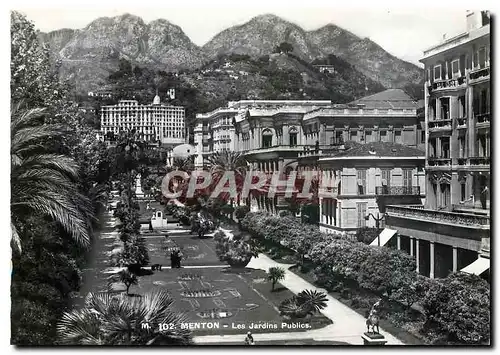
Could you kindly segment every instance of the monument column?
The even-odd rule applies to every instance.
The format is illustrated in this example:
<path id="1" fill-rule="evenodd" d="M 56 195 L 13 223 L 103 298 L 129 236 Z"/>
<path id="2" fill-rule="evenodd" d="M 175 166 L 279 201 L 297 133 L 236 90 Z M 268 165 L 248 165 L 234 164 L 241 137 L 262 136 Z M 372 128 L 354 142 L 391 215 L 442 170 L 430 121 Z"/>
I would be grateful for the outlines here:
<path id="1" fill-rule="evenodd" d="M 401 237 L 398 233 L 397 238 L 397 250 L 401 250 Z"/>
<path id="2" fill-rule="evenodd" d="M 410 256 L 414 256 L 414 246 L 413 248 L 414 239 L 413 237 L 409 237 L 410 239 Z"/>

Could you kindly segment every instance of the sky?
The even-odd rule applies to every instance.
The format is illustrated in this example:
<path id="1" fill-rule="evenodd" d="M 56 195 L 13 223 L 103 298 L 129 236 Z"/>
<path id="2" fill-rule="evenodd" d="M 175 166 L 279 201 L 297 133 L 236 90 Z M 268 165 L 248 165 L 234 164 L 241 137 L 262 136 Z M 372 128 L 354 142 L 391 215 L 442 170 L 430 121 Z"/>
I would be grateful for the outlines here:
<path id="1" fill-rule="evenodd" d="M 348 30 L 361 37 L 367 37 L 376 42 L 393 55 L 416 64 L 421 57 L 424 50 L 440 42 L 445 34 L 449 38 L 464 31 L 466 10 L 458 6 L 448 7 L 445 11 L 447 16 L 443 16 L 443 11 L 433 11 L 429 7 L 412 8 L 390 7 L 384 8 L 343 8 L 324 6 L 299 7 L 285 6 L 266 6 L 258 0 L 255 6 L 242 8 L 212 5 L 208 8 L 206 4 L 195 7 L 160 7 L 154 8 L 133 6 L 125 4 L 118 7 L 64 6 L 49 8 L 26 7 L 20 6 L 15 8 L 28 15 L 38 29 L 45 32 L 62 28 L 82 29 L 96 18 L 117 16 L 128 12 L 141 17 L 146 23 L 159 18 L 163 18 L 181 27 L 187 36 L 197 45 L 203 45 L 219 32 L 229 27 L 245 23 L 253 17 L 261 14 L 272 13 L 298 25 L 307 30 L 313 30 L 331 23 Z"/>

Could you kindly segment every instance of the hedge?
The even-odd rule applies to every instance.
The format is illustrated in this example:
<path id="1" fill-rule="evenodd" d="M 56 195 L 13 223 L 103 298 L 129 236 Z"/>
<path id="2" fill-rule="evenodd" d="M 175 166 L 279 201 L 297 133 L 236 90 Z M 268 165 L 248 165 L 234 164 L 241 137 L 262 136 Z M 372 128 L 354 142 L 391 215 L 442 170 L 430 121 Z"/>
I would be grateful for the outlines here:
<path id="1" fill-rule="evenodd" d="M 322 233 L 317 227 L 302 223 L 295 218 L 290 216 L 280 217 L 261 212 L 247 214 L 241 224 L 242 229 L 247 230 L 253 237 L 264 240 L 269 240 L 294 250 L 302 260 L 309 259 L 314 267 L 314 274 L 319 284 L 331 289 L 340 283 L 349 287 L 366 289 L 382 297 L 405 303 L 409 308 L 415 301 L 420 301 L 427 319 L 426 327 L 433 327 L 448 334 L 449 341 L 471 344 L 488 342 L 490 338 L 489 324 L 490 305 L 489 284 L 478 276 L 459 273 L 450 275 L 445 279 L 428 279 L 417 274 L 414 258 L 404 252 L 384 247 L 374 247 L 335 235 Z"/>

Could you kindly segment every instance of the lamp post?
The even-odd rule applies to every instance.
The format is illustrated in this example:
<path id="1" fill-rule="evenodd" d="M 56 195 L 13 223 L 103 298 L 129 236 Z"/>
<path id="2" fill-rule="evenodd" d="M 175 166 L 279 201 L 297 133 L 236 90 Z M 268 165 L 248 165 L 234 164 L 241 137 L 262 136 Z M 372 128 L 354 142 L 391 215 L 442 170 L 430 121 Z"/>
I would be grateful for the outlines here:
<path id="1" fill-rule="evenodd" d="M 377 217 L 376 217 L 371 213 L 369 213 L 366 217 L 365 215 L 365 220 L 369 220 L 370 215 L 375 221 L 377 231 L 380 231 L 380 222 L 385 218 L 384 214 L 381 218 L 379 213 L 377 213 Z M 377 238 L 378 242 L 378 246 L 380 246 L 380 233 L 378 233 Z"/>

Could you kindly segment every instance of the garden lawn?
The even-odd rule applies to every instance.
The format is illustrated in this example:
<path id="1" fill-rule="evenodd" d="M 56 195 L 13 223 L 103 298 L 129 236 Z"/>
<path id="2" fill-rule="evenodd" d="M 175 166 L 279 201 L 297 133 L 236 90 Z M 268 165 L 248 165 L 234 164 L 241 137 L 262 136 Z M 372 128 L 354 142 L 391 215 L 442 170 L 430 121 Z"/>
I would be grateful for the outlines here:
<path id="1" fill-rule="evenodd" d="M 240 334 L 250 330 L 255 334 L 288 331 L 303 331 L 321 328 L 332 323 L 329 319 L 320 314 L 315 315 L 310 320 L 304 319 L 301 323 L 310 325 L 310 328 L 294 329 L 282 328 L 282 322 L 293 323 L 280 316 L 277 308 L 281 300 L 294 296 L 289 290 L 285 289 L 271 293 L 271 285 L 266 279 L 266 273 L 260 270 L 247 269 L 236 271 L 230 268 L 193 268 L 183 269 L 168 269 L 149 275 L 139 277 L 139 285 L 131 287 L 132 293 L 141 295 L 156 289 L 162 288 L 170 292 L 175 301 L 173 307 L 176 311 L 184 313 L 190 323 L 208 323 L 219 322 L 220 329 L 193 329 L 193 335 Z M 209 290 L 213 293 L 211 297 L 189 297 L 184 293 L 185 291 Z M 276 329 L 271 328 L 263 329 L 248 329 L 252 323 L 265 323 L 276 324 Z M 219 319 L 215 318 L 204 318 L 200 312 L 212 313 L 217 314 L 224 311 L 230 317 Z M 197 275 L 195 280 L 184 280 L 182 275 Z"/>

